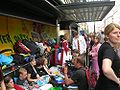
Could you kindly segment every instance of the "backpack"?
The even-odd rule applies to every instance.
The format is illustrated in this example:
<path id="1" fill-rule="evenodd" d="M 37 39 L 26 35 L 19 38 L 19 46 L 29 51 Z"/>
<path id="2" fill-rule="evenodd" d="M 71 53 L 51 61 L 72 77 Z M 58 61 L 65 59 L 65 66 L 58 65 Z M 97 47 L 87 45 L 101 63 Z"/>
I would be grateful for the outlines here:
<path id="1" fill-rule="evenodd" d="M 88 85 L 88 90 L 93 90 L 95 88 L 97 79 L 95 74 L 92 70 L 87 67 L 85 69 L 86 77 Z"/>
<path id="2" fill-rule="evenodd" d="M 22 53 L 26 54 L 32 51 L 20 41 L 17 41 L 13 47 L 13 48 L 16 53 Z"/>

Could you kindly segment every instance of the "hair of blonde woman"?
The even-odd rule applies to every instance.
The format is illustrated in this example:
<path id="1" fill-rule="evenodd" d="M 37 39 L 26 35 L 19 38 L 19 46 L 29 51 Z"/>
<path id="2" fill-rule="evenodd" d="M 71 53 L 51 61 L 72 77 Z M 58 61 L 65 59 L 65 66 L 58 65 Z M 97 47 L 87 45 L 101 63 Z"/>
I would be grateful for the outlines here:
<path id="1" fill-rule="evenodd" d="M 109 33 L 113 31 L 115 27 L 116 28 L 120 29 L 120 26 L 119 25 L 114 23 L 111 23 L 105 27 L 104 32 L 105 35 L 109 35 Z"/>
<path id="2" fill-rule="evenodd" d="M 27 72 L 28 71 L 24 68 L 20 68 L 19 71 L 19 73 Z"/>
<path id="3" fill-rule="evenodd" d="M 106 26 L 104 30 L 105 40 L 106 42 L 108 40 L 106 36 L 106 35 L 110 35 L 108 34 L 114 30 L 114 28 L 118 28 L 120 31 L 120 26 L 119 25 L 114 23 L 110 23 L 110 24 Z"/>
<path id="4" fill-rule="evenodd" d="M 69 34 L 67 33 L 64 34 L 64 39 L 67 40 L 69 39 Z"/>
<path id="5" fill-rule="evenodd" d="M 107 41 L 108 39 L 107 35 L 108 35 L 116 28 L 118 28 L 120 31 L 120 25 L 113 23 L 111 23 L 105 27 L 104 32 L 105 37 L 104 40 Z M 119 44 L 114 47 L 116 47 L 120 46 L 120 44 Z"/>

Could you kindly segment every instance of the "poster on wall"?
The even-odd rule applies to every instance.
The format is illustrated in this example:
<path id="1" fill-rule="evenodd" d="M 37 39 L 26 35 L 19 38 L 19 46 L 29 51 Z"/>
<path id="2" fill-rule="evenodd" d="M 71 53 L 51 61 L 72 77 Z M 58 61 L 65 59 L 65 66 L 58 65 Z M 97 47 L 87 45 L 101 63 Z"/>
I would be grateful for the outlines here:
<path id="1" fill-rule="evenodd" d="M 8 17 L 6 16 L 0 16 L 0 47 L 1 45 L 0 51 L 6 49 L 13 49 L 13 45 L 17 40 L 22 39 L 27 39 L 31 38 L 32 24 L 33 26 L 32 22 L 20 19 Z"/>
<path id="2" fill-rule="evenodd" d="M 33 31 L 39 34 L 40 35 L 36 35 L 39 36 L 39 40 L 44 41 L 50 39 L 56 38 L 57 37 L 57 33 L 56 26 L 47 25 L 39 23 L 35 23 L 34 21 L 33 26 Z M 34 38 L 37 36 L 33 37 Z M 34 36 L 34 35 L 33 34 L 33 36 Z"/>

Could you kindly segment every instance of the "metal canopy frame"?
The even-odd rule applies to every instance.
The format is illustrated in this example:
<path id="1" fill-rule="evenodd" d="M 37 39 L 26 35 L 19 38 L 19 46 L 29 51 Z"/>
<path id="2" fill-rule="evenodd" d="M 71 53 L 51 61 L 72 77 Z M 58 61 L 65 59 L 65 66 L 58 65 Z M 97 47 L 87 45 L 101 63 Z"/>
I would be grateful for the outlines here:
<path id="1" fill-rule="evenodd" d="M 113 7 L 115 5 L 115 1 L 108 1 L 110 0 L 102 1 L 97 1 L 87 2 L 83 1 L 85 2 L 79 2 L 81 1 L 79 0 L 76 1 L 80 1 L 78 2 L 75 1 L 77 0 L 72 0 L 72 2 L 66 2 L 66 4 L 60 5 L 56 7 L 61 10 L 61 11 L 65 13 L 66 17 L 61 19 L 64 20 L 71 20 L 77 22 L 75 23 L 88 22 L 101 21 L 109 12 Z M 69 1 L 71 0 L 67 0 L 65 1 Z"/>
<path id="2" fill-rule="evenodd" d="M 50 1 L 44 0 L 3 0 L 2 2 L 1 0 L 0 7 L 0 15 L 12 16 L 13 17 L 24 19 L 35 21 L 40 22 L 44 22 L 48 24 L 51 24 L 56 25 L 56 20 L 60 15 L 61 13 L 58 8 L 57 8 L 52 4 L 48 2 Z"/>
<path id="3" fill-rule="evenodd" d="M 49 23 L 55 25 L 56 25 L 56 21 L 58 18 L 58 21 L 74 21 L 78 23 L 83 22 L 89 22 L 98 21 L 102 20 L 113 7 L 115 5 L 115 1 L 105 0 L 104 1 L 102 0 L 96 1 L 92 0 L 93 1 L 91 2 L 86 2 L 91 0 L 64 0 L 66 2 L 64 3 L 62 2 L 63 0 L 4 0 L 0 3 L 0 15 L 4 15 L 18 17 L 27 19 L 35 21 L 40 21 L 45 22 L 49 24 Z"/>

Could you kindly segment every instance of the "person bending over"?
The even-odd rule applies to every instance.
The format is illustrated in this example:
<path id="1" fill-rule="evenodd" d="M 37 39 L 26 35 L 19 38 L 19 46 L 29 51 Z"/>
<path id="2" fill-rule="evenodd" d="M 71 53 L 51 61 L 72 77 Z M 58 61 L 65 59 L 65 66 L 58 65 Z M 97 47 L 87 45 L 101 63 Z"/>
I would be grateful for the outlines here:
<path id="1" fill-rule="evenodd" d="M 79 88 L 79 90 L 87 90 L 88 84 L 87 86 L 87 81 L 85 71 L 84 63 L 84 59 L 85 59 L 84 55 L 85 54 L 81 55 L 75 58 L 74 61 L 74 65 L 76 69 L 77 67 L 77 69 L 71 77 L 69 78 L 67 74 L 68 73 L 68 69 L 66 65 L 64 69 L 65 80 L 65 84 L 67 85 L 76 84 Z"/>

